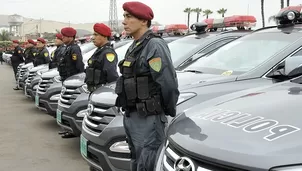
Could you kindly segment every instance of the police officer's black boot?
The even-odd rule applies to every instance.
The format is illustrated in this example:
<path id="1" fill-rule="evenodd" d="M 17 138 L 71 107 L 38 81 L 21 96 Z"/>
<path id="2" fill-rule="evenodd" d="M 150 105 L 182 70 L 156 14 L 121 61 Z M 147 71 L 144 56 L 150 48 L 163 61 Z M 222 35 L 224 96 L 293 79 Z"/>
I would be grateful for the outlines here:
<path id="1" fill-rule="evenodd" d="M 20 90 L 18 86 L 14 87 L 16 88 L 12 88 L 15 90 Z"/>
<path id="2" fill-rule="evenodd" d="M 62 134 L 62 138 L 65 138 L 63 139 L 68 138 L 72 138 L 77 137 L 75 135 L 69 132 L 66 132 L 63 136 Z"/>
<path id="3" fill-rule="evenodd" d="M 67 133 L 67 131 L 63 130 L 58 132 L 59 135 L 63 135 Z"/>

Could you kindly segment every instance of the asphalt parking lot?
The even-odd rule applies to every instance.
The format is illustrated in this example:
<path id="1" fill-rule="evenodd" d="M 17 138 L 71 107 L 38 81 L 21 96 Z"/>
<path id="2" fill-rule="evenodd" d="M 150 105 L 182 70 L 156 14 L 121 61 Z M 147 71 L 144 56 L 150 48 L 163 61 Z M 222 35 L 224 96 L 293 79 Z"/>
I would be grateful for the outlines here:
<path id="1" fill-rule="evenodd" d="M 13 74 L 13 69 L 8 65 L 4 64 L 0 66 L 0 117 L 1 115 L 0 124 L 0 171 L 52 171 L 56 170 L 61 171 L 82 171 L 89 170 L 88 166 L 82 158 L 80 153 L 79 138 L 67 139 L 62 139 L 58 134 L 59 128 L 56 123 L 54 118 L 37 109 L 34 105 L 34 102 L 25 97 L 22 90 L 16 92 L 12 89 L 15 85 Z"/>

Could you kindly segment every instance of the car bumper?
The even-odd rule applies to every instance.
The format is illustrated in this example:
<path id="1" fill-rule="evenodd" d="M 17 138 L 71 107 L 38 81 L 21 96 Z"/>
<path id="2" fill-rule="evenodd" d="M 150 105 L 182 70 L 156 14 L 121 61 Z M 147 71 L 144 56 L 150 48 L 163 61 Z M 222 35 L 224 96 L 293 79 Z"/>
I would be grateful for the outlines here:
<path id="1" fill-rule="evenodd" d="M 107 127 L 103 133 L 108 135 L 105 137 L 111 137 L 105 140 L 99 135 L 93 133 L 83 124 L 82 126 L 81 145 L 81 149 L 83 148 L 82 143 L 84 141 L 86 141 L 87 147 L 84 149 L 87 149 L 87 153 L 85 154 L 81 152 L 83 158 L 87 161 L 89 165 L 97 169 L 104 171 L 113 171 L 117 170 L 122 171 L 126 171 L 130 170 L 130 153 L 118 153 L 110 151 L 110 146 L 116 142 L 125 140 L 125 135 L 123 126 L 118 127 L 114 128 L 115 127 L 109 128 Z M 122 123 L 122 117 L 118 117 L 120 118 L 115 118 L 117 122 Z M 99 142 L 99 141 L 103 141 L 103 145 Z M 113 136 L 109 136 L 109 134 L 112 135 Z M 110 127 L 110 123 L 108 126 Z"/>
<path id="2" fill-rule="evenodd" d="M 47 112 L 50 115 L 54 117 L 56 117 L 56 112 L 58 104 L 59 97 L 62 87 L 62 83 L 53 83 L 47 90 L 45 93 L 43 93 L 39 91 L 37 91 L 37 93 L 35 97 L 35 101 L 36 107 L 37 107 L 41 110 L 43 110 Z M 58 97 L 54 99 L 50 99 L 55 96 L 59 96 Z"/>
<path id="3" fill-rule="evenodd" d="M 81 93 L 71 105 L 66 105 L 59 102 L 57 111 L 57 121 L 58 125 L 67 130 L 68 130 L 74 134 L 74 135 L 79 136 L 81 135 L 82 126 L 82 122 L 84 117 L 83 115 L 83 113 L 84 115 L 88 105 L 88 100 L 89 94 L 83 93 Z M 58 116 L 59 114 L 60 116 L 59 118 Z M 78 116 L 81 115 L 83 116 Z"/>

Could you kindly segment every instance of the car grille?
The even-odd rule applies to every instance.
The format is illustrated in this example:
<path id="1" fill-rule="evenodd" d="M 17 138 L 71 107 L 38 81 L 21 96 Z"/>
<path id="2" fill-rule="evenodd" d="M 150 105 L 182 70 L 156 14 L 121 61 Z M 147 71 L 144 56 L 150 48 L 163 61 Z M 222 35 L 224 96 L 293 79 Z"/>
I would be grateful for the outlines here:
<path id="1" fill-rule="evenodd" d="M 90 114 L 89 112 L 86 118 L 85 116 L 84 122 L 85 126 L 89 129 L 95 133 L 101 133 L 114 118 L 115 118 L 117 111 L 115 107 L 106 107 L 98 105 L 96 105 L 88 104 L 92 106 L 92 111 Z M 89 106 L 88 109 L 89 111 Z"/>
<path id="2" fill-rule="evenodd" d="M 22 79 L 27 69 L 25 68 L 21 68 L 18 75 L 20 80 L 21 79 Z"/>
<path id="3" fill-rule="evenodd" d="M 80 92 L 79 87 L 69 87 L 63 86 L 62 89 L 60 99 L 60 103 L 61 103 L 68 106 L 72 105 L 72 104 L 81 93 L 81 90 Z"/>
<path id="4" fill-rule="evenodd" d="M 40 84 L 39 82 L 38 91 L 44 93 L 47 91 L 51 84 L 53 84 L 52 78 L 42 78 Z"/>
<path id="5" fill-rule="evenodd" d="M 191 167 L 190 171 L 199 171 L 199 170 L 206 171 L 247 171 L 247 170 L 236 168 L 208 161 L 206 161 L 196 158 L 191 158 L 186 155 L 179 150 L 178 150 L 170 144 L 169 144 L 166 149 L 165 152 L 163 159 L 163 170 L 166 171 L 175 171 L 174 166 L 175 164 L 177 168 L 177 164 L 179 160 L 179 159 L 183 158 L 186 162 L 183 164 L 187 166 L 189 165 L 193 165 L 195 166 L 195 170 L 193 170 Z"/>
<path id="6" fill-rule="evenodd" d="M 36 72 L 30 72 L 26 80 L 26 84 L 31 84 L 31 83 L 33 79 L 36 75 Z"/>

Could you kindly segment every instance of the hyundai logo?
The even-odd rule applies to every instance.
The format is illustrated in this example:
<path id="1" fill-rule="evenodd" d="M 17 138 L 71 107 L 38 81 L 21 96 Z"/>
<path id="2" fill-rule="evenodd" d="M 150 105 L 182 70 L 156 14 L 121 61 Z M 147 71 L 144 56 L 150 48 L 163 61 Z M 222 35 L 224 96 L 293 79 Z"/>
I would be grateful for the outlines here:
<path id="1" fill-rule="evenodd" d="M 87 110 L 87 114 L 90 115 L 93 113 L 94 107 L 92 104 L 88 104 Z"/>
<path id="2" fill-rule="evenodd" d="M 177 171 L 196 171 L 195 168 L 195 166 L 192 160 L 186 157 L 179 157 L 181 158 L 177 159 L 174 165 L 174 170 Z"/>
<path id="3" fill-rule="evenodd" d="M 64 94 L 66 91 L 66 87 L 62 87 L 61 94 Z"/>

